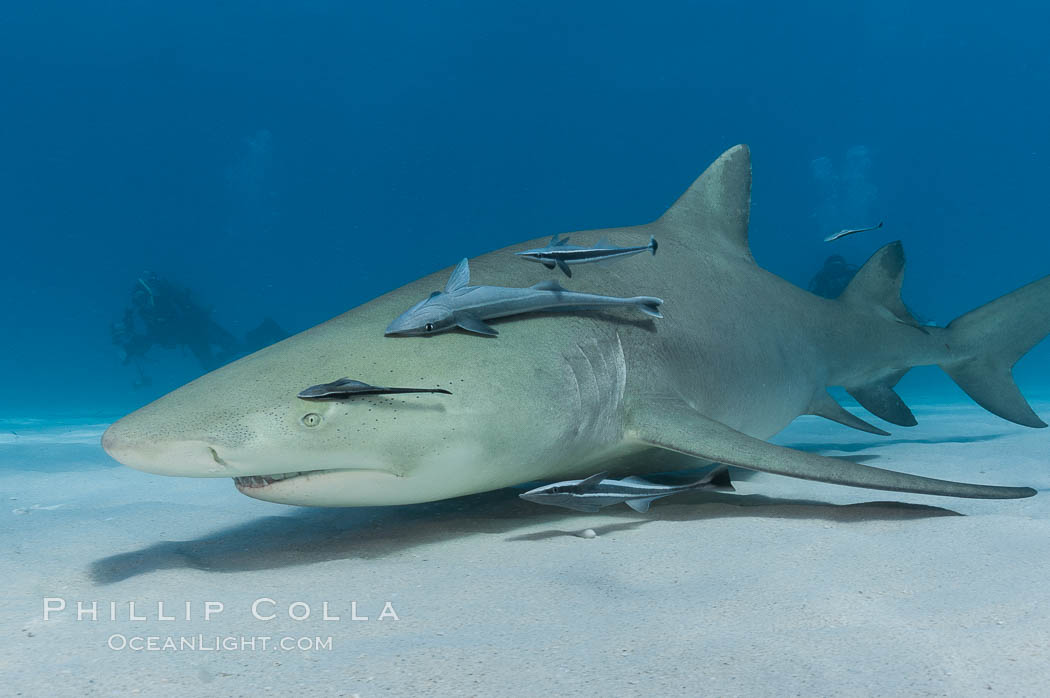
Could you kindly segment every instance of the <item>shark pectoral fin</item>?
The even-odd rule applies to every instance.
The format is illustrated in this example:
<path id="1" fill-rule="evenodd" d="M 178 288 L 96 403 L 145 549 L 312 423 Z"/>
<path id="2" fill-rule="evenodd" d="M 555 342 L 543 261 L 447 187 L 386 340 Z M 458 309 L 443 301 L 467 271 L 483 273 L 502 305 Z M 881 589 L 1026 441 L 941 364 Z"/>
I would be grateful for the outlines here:
<path id="1" fill-rule="evenodd" d="M 627 417 L 627 436 L 645 444 L 728 465 L 803 479 L 863 488 L 933 495 L 989 499 L 1021 498 L 1035 495 L 1035 490 L 1024 487 L 1003 487 L 963 483 L 930 478 L 876 468 L 857 463 L 775 445 L 747 435 L 702 415 L 681 401 L 664 399 L 645 401 L 630 406 Z"/>
<path id="2" fill-rule="evenodd" d="M 558 259 L 557 264 L 558 268 L 569 277 L 572 278 L 572 273 L 570 268 L 568 264 L 562 259 Z"/>
<path id="3" fill-rule="evenodd" d="M 642 513 L 648 512 L 653 501 L 660 497 L 650 497 L 652 498 L 626 500 L 626 504 L 635 511 Z"/>
<path id="4" fill-rule="evenodd" d="M 844 408 L 825 390 L 819 390 L 814 396 L 805 414 L 819 416 L 862 431 L 883 436 L 890 436 L 889 432 L 883 430 L 855 416 Z"/>
<path id="5" fill-rule="evenodd" d="M 464 330 L 478 334 L 489 336 L 496 336 L 499 334 L 497 330 L 475 316 L 469 315 L 457 315 L 456 318 L 458 326 Z"/>
<path id="6" fill-rule="evenodd" d="M 852 388 L 847 388 L 847 392 L 858 401 L 862 407 L 884 420 L 893 424 L 907 427 L 914 426 L 918 423 L 913 414 L 893 388 L 908 369 L 902 369 L 894 372 L 880 380 L 863 386 Z"/>
<path id="7" fill-rule="evenodd" d="M 550 270 L 552 270 L 557 266 L 555 262 L 548 259 L 542 259 L 541 262 L 544 267 Z"/>

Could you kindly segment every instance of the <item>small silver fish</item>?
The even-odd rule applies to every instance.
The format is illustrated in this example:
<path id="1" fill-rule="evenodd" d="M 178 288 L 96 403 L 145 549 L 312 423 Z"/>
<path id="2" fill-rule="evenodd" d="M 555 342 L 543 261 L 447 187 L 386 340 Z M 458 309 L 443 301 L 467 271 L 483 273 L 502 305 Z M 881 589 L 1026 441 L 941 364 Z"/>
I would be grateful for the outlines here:
<path id="1" fill-rule="evenodd" d="M 849 235 L 876 230 L 882 228 L 884 222 L 880 221 L 876 226 L 866 228 L 854 229 L 844 229 L 825 238 L 824 242 L 830 242 Z"/>
<path id="2" fill-rule="evenodd" d="M 570 279 L 573 273 L 568 265 L 603 261 L 632 255 L 649 250 L 655 256 L 658 245 L 655 239 L 651 235 L 649 245 L 630 247 L 621 247 L 613 246 L 603 239 L 592 246 L 580 246 L 568 244 L 569 238 L 561 239 L 556 233 L 546 247 L 522 251 L 515 254 L 531 261 L 539 262 L 549 269 L 560 268 Z"/>
<path id="3" fill-rule="evenodd" d="M 416 393 L 438 393 L 452 395 L 450 391 L 438 388 L 402 388 L 374 386 L 345 377 L 332 382 L 309 387 L 298 394 L 298 398 L 312 400 L 337 400 L 355 396 L 369 395 Z"/>
<path id="4" fill-rule="evenodd" d="M 396 318 L 385 330 L 386 335 L 421 335 L 438 333 L 458 327 L 477 334 L 495 336 L 499 332 L 483 321 L 512 315 L 542 311 L 594 310 L 615 307 L 634 307 L 652 317 L 662 318 L 658 308 L 663 301 L 659 298 L 643 296 L 623 298 L 567 291 L 555 281 L 546 281 L 527 288 L 518 288 L 491 286 L 469 286 L 469 267 L 467 259 L 463 259 L 451 275 L 443 292 L 435 292 Z"/>
<path id="5" fill-rule="evenodd" d="M 628 477 L 621 480 L 606 479 L 607 472 L 595 474 L 583 480 L 565 481 L 543 486 L 518 495 L 523 499 L 537 503 L 558 506 L 584 512 L 597 512 L 600 508 L 624 502 L 637 512 L 648 512 L 651 502 L 656 499 L 683 492 L 710 489 L 733 491 L 727 466 L 720 466 L 707 474 L 703 479 L 690 484 L 675 486 L 659 485 L 635 476 Z"/>

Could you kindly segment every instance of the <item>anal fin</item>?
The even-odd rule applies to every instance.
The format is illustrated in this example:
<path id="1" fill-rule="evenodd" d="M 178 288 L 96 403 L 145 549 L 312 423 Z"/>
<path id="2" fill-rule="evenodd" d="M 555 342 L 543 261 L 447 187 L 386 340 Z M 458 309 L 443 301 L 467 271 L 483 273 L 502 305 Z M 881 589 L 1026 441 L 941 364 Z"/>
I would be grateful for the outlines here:
<path id="1" fill-rule="evenodd" d="M 806 414 L 819 416 L 865 432 L 889 437 L 890 433 L 879 428 L 854 415 L 841 406 L 826 390 L 821 390 L 816 393 L 807 409 Z"/>
<path id="2" fill-rule="evenodd" d="M 629 507 L 638 512 L 644 513 L 649 511 L 651 502 L 660 497 L 649 497 L 651 498 L 639 499 L 630 499 L 625 502 Z"/>
<path id="3" fill-rule="evenodd" d="M 890 423 L 906 427 L 914 426 L 918 423 L 913 414 L 893 388 L 908 369 L 902 369 L 892 373 L 884 378 L 864 386 L 847 388 L 847 392 L 867 410 L 873 414 Z"/>
<path id="4" fill-rule="evenodd" d="M 943 496 L 988 499 L 1020 498 L 1033 496 L 1037 491 L 1026 487 L 1004 487 L 947 481 L 877 468 L 850 461 L 783 447 L 749 436 L 717 421 L 704 416 L 681 401 L 661 399 L 640 401 L 630 405 L 627 413 L 626 436 L 640 443 L 728 465 L 803 479 L 863 488 Z"/>

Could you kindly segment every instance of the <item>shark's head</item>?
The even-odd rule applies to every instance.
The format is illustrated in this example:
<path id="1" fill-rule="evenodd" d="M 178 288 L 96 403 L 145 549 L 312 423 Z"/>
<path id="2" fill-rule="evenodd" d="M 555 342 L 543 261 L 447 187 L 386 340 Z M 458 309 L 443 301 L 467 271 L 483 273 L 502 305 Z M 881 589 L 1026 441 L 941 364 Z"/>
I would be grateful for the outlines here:
<path id="1" fill-rule="evenodd" d="M 388 318 L 416 292 L 383 298 L 201 377 L 113 424 L 102 437 L 105 450 L 121 463 L 146 472 L 173 476 L 235 478 L 239 490 L 249 496 L 275 502 L 320 506 L 386 505 L 428 501 L 499 488 L 541 476 L 533 464 L 555 462 L 563 450 L 566 431 L 576 422 L 558 362 L 500 359 L 521 350 L 509 341 L 499 345 L 455 332 L 428 340 L 411 337 L 385 337 L 382 332 Z M 370 384 L 447 389 L 451 394 L 430 393 L 354 395 L 333 401 L 299 398 L 304 389 L 346 375 Z"/>
<path id="2" fill-rule="evenodd" d="M 541 253 L 544 251 L 540 249 L 531 249 L 523 251 L 517 252 L 514 255 L 530 261 L 538 262 L 542 261 Z"/>
<path id="3" fill-rule="evenodd" d="M 385 334 L 410 336 L 437 333 L 450 329 L 456 325 L 453 309 L 448 302 L 448 295 L 440 292 L 434 292 L 427 298 L 417 303 L 399 316 L 386 327 Z"/>

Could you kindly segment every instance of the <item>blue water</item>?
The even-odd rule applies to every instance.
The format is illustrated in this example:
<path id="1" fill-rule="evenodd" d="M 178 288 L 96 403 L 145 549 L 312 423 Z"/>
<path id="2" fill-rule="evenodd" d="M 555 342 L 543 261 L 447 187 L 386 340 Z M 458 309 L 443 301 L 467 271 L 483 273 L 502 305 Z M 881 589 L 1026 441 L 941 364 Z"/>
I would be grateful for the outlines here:
<path id="1" fill-rule="evenodd" d="M 1050 163 L 1050 56 L 1045 37 L 1050 11 L 1033 3 L 802 2 L 798 3 L 423 3 L 229 1 L 206 3 L 50 2 L 7 4 L 0 15 L 0 211 L 4 256 L 0 412 L 12 414 L 119 413 L 138 406 L 201 374 L 200 365 L 180 351 L 153 348 L 144 366 L 153 384 L 134 389 L 135 369 L 122 365 L 108 334 L 145 268 L 190 287 L 224 327 L 239 336 L 269 315 L 291 332 L 304 329 L 459 258 L 552 232 L 647 222 L 661 213 L 720 152 L 739 141 L 752 145 L 755 177 L 751 239 L 759 263 L 803 286 L 827 254 L 838 252 L 858 264 L 884 241 L 903 239 L 909 258 L 904 297 L 922 316 L 942 322 L 1050 271 L 1050 246 L 1044 208 Z M 1030 396 L 1049 384 L 1045 345 L 1018 365 L 1018 381 Z M 913 372 L 912 394 L 957 390 L 935 372 Z M 825 234 L 886 220 L 884 230 L 825 245 Z"/>

